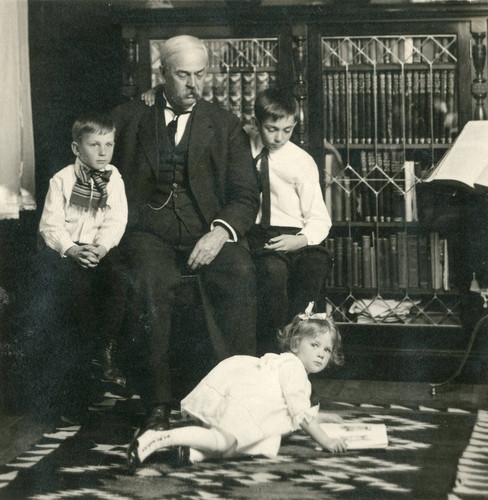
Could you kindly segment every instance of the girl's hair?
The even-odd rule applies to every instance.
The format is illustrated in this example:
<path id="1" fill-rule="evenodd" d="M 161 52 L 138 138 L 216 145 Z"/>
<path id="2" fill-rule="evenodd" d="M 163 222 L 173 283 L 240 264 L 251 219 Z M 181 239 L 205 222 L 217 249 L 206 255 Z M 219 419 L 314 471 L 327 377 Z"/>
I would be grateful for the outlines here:
<path id="1" fill-rule="evenodd" d="M 299 115 L 299 106 L 297 101 L 290 90 L 283 88 L 268 88 L 257 97 L 254 108 L 255 118 L 261 123 L 268 118 L 270 118 L 275 121 L 292 116 L 298 121 Z"/>
<path id="2" fill-rule="evenodd" d="M 341 336 L 333 320 L 329 318 L 319 319 L 302 319 L 297 314 L 292 321 L 281 330 L 280 329 L 277 336 L 282 351 L 292 351 L 304 337 L 315 337 L 330 331 L 331 334 L 333 347 L 330 360 L 335 364 L 341 366 L 344 364 L 344 356 L 342 350 L 342 341 Z"/>
<path id="3" fill-rule="evenodd" d="M 72 129 L 72 137 L 73 141 L 80 141 L 84 134 L 89 134 L 89 133 L 105 135 L 106 134 L 115 131 L 115 126 L 111 118 L 106 114 L 90 112 L 91 113 L 86 113 L 78 118 L 74 123 Z"/>

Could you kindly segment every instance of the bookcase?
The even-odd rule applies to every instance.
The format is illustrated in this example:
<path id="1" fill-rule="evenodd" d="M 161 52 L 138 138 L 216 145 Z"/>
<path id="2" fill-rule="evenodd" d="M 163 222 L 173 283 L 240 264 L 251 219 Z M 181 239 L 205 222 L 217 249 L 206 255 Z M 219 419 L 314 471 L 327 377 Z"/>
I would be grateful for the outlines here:
<path id="1" fill-rule="evenodd" d="M 276 7 L 240 2 L 237 12 L 226 3 L 226 16 L 217 8 L 125 11 L 122 15 L 122 35 L 130 60 L 124 72 L 124 94 L 129 98 L 159 82 L 159 47 L 162 41 L 176 34 L 191 33 L 206 41 L 211 61 L 203 98 L 219 103 L 240 117 L 245 125 L 249 124 L 256 94 L 268 86 L 280 84 L 294 85 L 301 115 L 293 140 L 312 154 L 319 165 L 325 200 L 334 224 L 325 244 L 335 258 L 334 270 L 328 281 L 323 307 L 340 323 L 349 355 L 374 369 L 387 358 L 405 356 L 416 362 L 455 360 L 461 358 L 468 334 L 462 322 L 462 305 L 471 275 L 462 259 L 463 234 L 453 227 L 431 224 L 425 216 L 432 213 L 436 194 L 426 190 L 422 180 L 447 151 L 466 122 L 474 118 L 486 119 L 483 108 L 487 93 L 484 65 L 488 7 L 462 3 L 437 5 L 397 3 L 377 5 L 354 1 L 346 7 L 337 4 Z"/>
<path id="2" fill-rule="evenodd" d="M 419 223 L 419 183 L 451 144 L 458 131 L 458 33 L 345 36 L 320 36 L 321 48 L 324 144 L 326 149 L 324 169 L 324 188 L 326 203 L 330 209 L 335 228 L 325 243 L 335 258 L 335 271 L 329 279 L 329 290 L 337 293 L 338 301 L 332 293 L 327 299 L 327 310 L 340 322 L 351 322 L 381 324 L 420 324 L 449 327 L 461 326 L 458 293 L 455 289 L 456 278 L 451 256 L 455 248 L 450 239 L 435 231 L 425 232 Z M 338 162 L 331 150 L 340 154 L 342 162 Z"/>

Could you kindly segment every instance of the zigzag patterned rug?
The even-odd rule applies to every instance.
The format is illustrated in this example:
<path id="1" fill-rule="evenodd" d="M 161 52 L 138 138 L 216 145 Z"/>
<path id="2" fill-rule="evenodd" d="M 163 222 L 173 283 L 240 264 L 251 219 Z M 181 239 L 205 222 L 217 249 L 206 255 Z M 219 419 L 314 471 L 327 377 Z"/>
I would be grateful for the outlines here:
<path id="1" fill-rule="evenodd" d="M 92 408 L 90 421 L 82 426 L 61 426 L 47 434 L 27 452 L 13 462 L 0 468 L 0 498 L 48 500 L 71 498 L 122 500 L 145 499 L 314 499 L 321 498 L 354 499 L 406 499 L 467 498 L 473 488 L 485 495 L 475 498 L 488 498 L 486 475 L 488 456 L 485 447 L 488 434 L 486 412 L 477 413 L 446 408 L 442 410 L 420 407 L 377 406 L 336 403 L 325 409 L 337 411 L 347 420 L 386 424 L 390 446 L 381 450 L 365 450 L 336 455 L 316 450 L 314 444 L 305 434 L 298 432 L 284 440 L 279 456 L 273 460 L 259 457 L 221 462 L 210 462 L 177 469 L 168 464 L 163 453 L 152 456 L 136 476 L 129 475 L 125 462 L 126 450 L 139 418 L 140 403 L 137 396 L 127 400 L 106 393 L 106 398 Z M 175 411 L 172 415 L 174 425 L 184 425 Z"/>

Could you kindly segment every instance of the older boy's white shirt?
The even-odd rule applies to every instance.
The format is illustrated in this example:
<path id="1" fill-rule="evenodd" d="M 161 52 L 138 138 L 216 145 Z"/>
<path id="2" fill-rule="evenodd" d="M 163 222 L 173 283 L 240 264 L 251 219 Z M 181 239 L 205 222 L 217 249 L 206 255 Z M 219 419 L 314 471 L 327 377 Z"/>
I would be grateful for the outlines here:
<path id="1" fill-rule="evenodd" d="M 107 165 L 106 170 L 111 170 L 112 174 L 107 185 L 107 208 L 99 210 L 86 209 L 70 204 L 71 193 L 76 181 L 75 166 L 69 165 L 54 175 L 51 179 L 39 227 L 39 231 L 47 246 L 58 252 L 64 257 L 67 250 L 76 243 L 93 244 L 103 245 L 108 251 L 118 244 L 124 233 L 127 222 L 127 203 L 124 184 L 119 171 L 112 165 Z"/>
<path id="2" fill-rule="evenodd" d="M 302 234 L 306 236 L 308 245 L 316 245 L 321 243 L 329 233 L 332 223 L 324 201 L 320 185 L 318 169 L 314 160 L 308 153 L 289 140 L 281 149 L 270 151 L 269 159 L 270 196 L 271 202 L 271 226 L 297 227 L 302 228 L 297 234 Z M 252 153 L 254 158 L 262 151 L 263 144 L 259 135 L 251 138 Z M 262 212 L 260 207 L 256 221 L 257 225 L 261 220 Z M 261 162 L 260 160 L 256 166 L 259 172 Z"/>

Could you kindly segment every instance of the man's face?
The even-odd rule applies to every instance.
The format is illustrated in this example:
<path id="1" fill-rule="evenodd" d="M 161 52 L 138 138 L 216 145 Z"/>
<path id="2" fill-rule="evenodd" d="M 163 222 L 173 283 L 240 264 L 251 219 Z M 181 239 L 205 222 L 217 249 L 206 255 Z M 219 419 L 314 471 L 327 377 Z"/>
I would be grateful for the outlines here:
<path id="1" fill-rule="evenodd" d="M 200 48 L 195 48 L 182 51 L 175 53 L 167 63 L 167 68 L 161 68 L 162 78 L 165 90 L 165 94 L 172 108 L 177 112 L 181 112 L 187 109 L 202 97 L 202 95 L 207 67 L 207 60 L 204 51 Z"/>
<path id="2" fill-rule="evenodd" d="M 294 116 L 291 115 L 274 121 L 272 118 L 266 118 L 262 123 L 258 122 L 258 127 L 263 145 L 271 151 L 280 149 L 282 147 L 288 142 L 293 132 L 296 122 Z"/>

